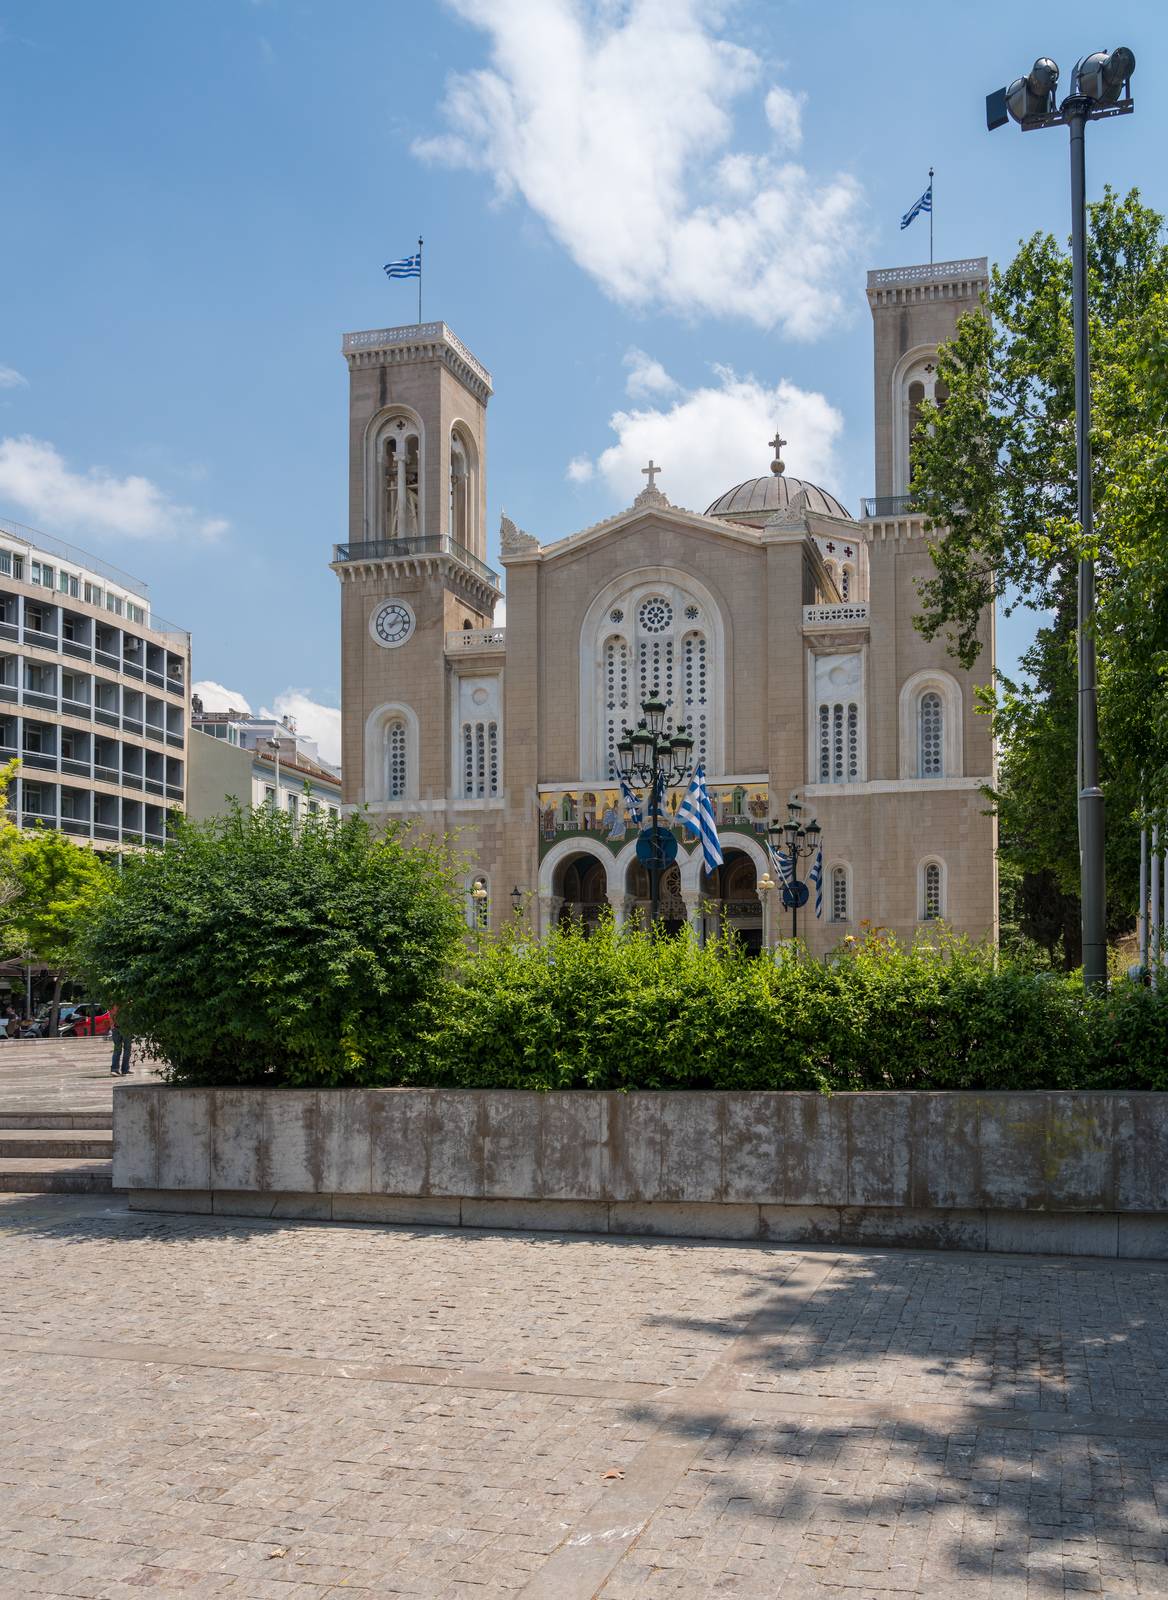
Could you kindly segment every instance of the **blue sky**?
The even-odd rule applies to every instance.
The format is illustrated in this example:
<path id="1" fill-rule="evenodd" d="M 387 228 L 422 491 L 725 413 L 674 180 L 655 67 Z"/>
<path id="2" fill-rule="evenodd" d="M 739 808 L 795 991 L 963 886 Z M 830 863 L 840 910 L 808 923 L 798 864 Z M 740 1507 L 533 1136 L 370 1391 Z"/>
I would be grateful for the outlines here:
<path id="1" fill-rule="evenodd" d="M 201 0 L 201 4 L 0 3 L 4 241 L 0 253 L 0 513 L 77 542 L 148 580 L 157 611 L 194 631 L 195 677 L 226 685 L 254 706 L 290 707 L 328 746 L 335 735 L 339 682 L 336 582 L 326 562 L 345 529 L 346 371 L 338 349 L 342 332 L 416 320 L 415 285 L 387 283 L 380 265 L 426 237 L 425 317 L 444 318 L 493 372 L 488 473 L 492 556 L 500 508 L 546 541 L 627 505 L 651 449 L 671 499 L 699 508 L 741 477 L 765 471 L 776 414 L 790 471 L 816 477 L 854 509 L 872 486 L 870 323 L 864 297 L 865 269 L 928 260 L 926 221 L 901 234 L 897 222 L 936 166 L 936 257 L 1010 256 L 1020 236 L 1067 227 L 1067 137 L 984 131 L 983 94 L 1049 52 L 1067 73 L 1078 53 L 1123 42 L 1136 49 L 1136 115 L 1090 130 L 1088 192 L 1137 184 L 1150 204 L 1168 210 L 1168 30 L 1160 4 L 871 4 L 857 0 L 692 6 L 688 0 L 467 0 L 409 6 L 361 0 Z M 1003 625 L 1000 654 L 1008 665 L 1030 623 Z"/>

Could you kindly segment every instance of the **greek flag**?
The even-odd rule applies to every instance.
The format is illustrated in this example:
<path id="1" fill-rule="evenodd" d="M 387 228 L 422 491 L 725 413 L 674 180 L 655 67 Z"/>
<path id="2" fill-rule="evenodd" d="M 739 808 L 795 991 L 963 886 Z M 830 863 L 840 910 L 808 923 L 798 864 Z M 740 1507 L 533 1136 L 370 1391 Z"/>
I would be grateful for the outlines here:
<path id="1" fill-rule="evenodd" d="M 781 887 L 786 888 L 792 887 L 792 873 L 789 859 L 785 851 L 776 851 L 769 841 L 764 839 L 764 842 L 771 864 L 778 876 L 778 881 Z"/>
<path id="2" fill-rule="evenodd" d="M 708 873 L 723 863 L 723 853 L 719 842 L 714 811 L 708 793 L 703 766 L 700 762 L 695 768 L 689 787 L 675 818 L 676 823 L 685 825 L 700 838 L 703 852 L 705 869 Z"/>
<path id="3" fill-rule="evenodd" d="M 932 213 L 933 196 L 932 191 L 933 187 L 931 179 L 929 184 L 925 191 L 903 216 L 900 223 L 901 230 L 906 229 L 920 213 Z"/>
<path id="4" fill-rule="evenodd" d="M 420 278 L 421 274 L 421 255 L 420 251 L 405 258 L 384 264 L 384 271 L 390 279 Z"/>
<path id="5" fill-rule="evenodd" d="M 822 883 L 823 875 L 823 865 L 822 846 L 820 845 L 816 853 L 808 878 L 815 886 L 815 914 L 817 918 L 821 917 L 823 901 Z"/>
<path id="6" fill-rule="evenodd" d="M 633 828 L 640 829 L 643 821 L 640 801 L 623 774 L 619 779 L 620 792 L 628 824 Z"/>

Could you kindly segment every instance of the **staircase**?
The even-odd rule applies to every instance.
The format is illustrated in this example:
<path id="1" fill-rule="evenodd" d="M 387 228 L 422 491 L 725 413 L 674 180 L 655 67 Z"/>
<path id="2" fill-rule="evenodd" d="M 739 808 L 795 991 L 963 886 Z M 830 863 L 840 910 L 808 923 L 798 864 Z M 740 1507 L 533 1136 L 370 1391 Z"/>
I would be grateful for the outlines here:
<path id="1" fill-rule="evenodd" d="M 22 1111 L 0 1111 L 0 1192 L 43 1193 L 84 1193 L 109 1192 L 112 1188 L 112 1112 L 108 1110 L 78 1111 Z"/>

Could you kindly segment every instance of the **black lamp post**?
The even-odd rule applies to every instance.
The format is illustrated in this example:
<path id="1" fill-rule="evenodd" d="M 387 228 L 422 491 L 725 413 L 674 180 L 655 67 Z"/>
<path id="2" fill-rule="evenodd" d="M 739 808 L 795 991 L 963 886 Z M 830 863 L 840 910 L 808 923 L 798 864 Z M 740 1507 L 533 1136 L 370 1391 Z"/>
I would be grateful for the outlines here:
<path id="1" fill-rule="evenodd" d="M 1086 220 L 1085 215 L 1085 123 L 1133 112 L 1129 81 L 1136 65 L 1133 51 L 1121 46 L 1109 52 L 1095 52 L 1079 60 L 1073 71 L 1071 93 L 1056 107 L 1059 70 L 1053 59 L 1039 57 L 1028 75 L 986 97 L 987 127 L 992 131 L 1012 118 L 1026 131 L 1066 125 L 1069 131 L 1071 164 L 1072 290 L 1074 338 L 1078 513 L 1084 547 L 1089 549 L 1093 525 Z M 1078 563 L 1078 822 L 1080 849 L 1081 915 L 1084 984 L 1091 989 L 1105 987 L 1107 971 L 1104 857 L 1104 798 L 1099 783 L 1096 664 L 1094 559 L 1084 554 Z"/>
<path id="2" fill-rule="evenodd" d="M 664 831 L 659 826 L 660 804 L 665 789 L 685 781 L 691 774 L 694 739 L 682 728 L 675 729 L 665 723 L 666 705 L 655 694 L 642 703 L 642 718 L 634 731 L 625 726 L 617 748 L 617 772 L 630 786 L 647 789 L 651 850 L 645 863 L 650 877 L 651 925 L 655 925 L 659 917 L 661 876 L 671 860 L 665 854 Z"/>
<path id="3" fill-rule="evenodd" d="M 805 827 L 801 820 L 803 807 L 797 802 L 792 800 L 788 805 L 788 818 L 785 823 L 773 818 L 767 830 L 773 851 L 784 854 L 787 864 L 787 874 L 779 885 L 784 903 L 789 907 L 792 917 L 792 940 L 797 939 L 798 912 L 800 905 L 808 903 L 809 893 L 806 882 L 799 879 L 799 861 L 813 859 L 819 849 L 822 830 L 814 818 Z"/>

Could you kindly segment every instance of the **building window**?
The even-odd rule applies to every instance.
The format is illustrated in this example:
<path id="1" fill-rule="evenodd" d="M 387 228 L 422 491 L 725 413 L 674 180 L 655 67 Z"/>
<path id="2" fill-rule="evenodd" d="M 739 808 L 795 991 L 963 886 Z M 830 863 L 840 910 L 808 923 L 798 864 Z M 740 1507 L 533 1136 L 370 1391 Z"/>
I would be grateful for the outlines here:
<path id="1" fill-rule="evenodd" d="M 265 803 L 274 809 L 276 800 L 276 792 L 274 786 L 266 784 L 264 793 Z"/>
<path id="2" fill-rule="evenodd" d="M 617 777 L 616 748 L 623 726 L 629 722 L 629 646 L 624 639 L 617 637 L 606 640 L 603 653 L 603 683 L 605 715 L 604 771 L 608 781 L 615 782 Z"/>
<path id="3" fill-rule="evenodd" d="M 146 620 L 146 612 L 144 608 L 132 602 L 127 601 L 126 606 L 126 612 L 128 619 L 138 624 L 145 624 Z M 76 590 L 71 591 L 75 594 Z"/>
<path id="4" fill-rule="evenodd" d="M 944 916 L 944 892 L 943 871 L 939 862 L 925 862 L 921 876 L 921 920 L 926 921 L 938 920 Z"/>
<path id="5" fill-rule="evenodd" d="M 463 787 L 464 797 L 471 798 L 474 794 L 474 746 L 472 724 L 465 722 L 462 729 L 463 759 Z"/>
<path id="6" fill-rule="evenodd" d="M 102 588 L 87 581 L 84 585 L 84 602 L 100 607 L 102 603 Z"/>
<path id="7" fill-rule="evenodd" d="M 497 797 L 499 793 L 499 751 L 497 723 L 491 722 L 488 727 L 488 793 L 493 797 Z"/>
<path id="8" fill-rule="evenodd" d="M 918 716 L 918 756 L 919 774 L 922 778 L 943 777 L 944 763 L 943 747 L 944 727 L 943 705 L 941 695 L 933 689 L 920 696 Z"/>
<path id="9" fill-rule="evenodd" d="M 839 589 L 842 601 L 848 602 L 852 599 L 854 591 L 854 577 L 853 568 L 847 564 L 842 565 Z"/>
<path id="10" fill-rule="evenodd" d="M 499 792 L 499 744 L 497 723 L 467 722 L 462 725 L 463 773 L 463 791 L 466 798 L 496 797 Z"/>
<path id="11" fill-rule="evenodd" d="M 389 723 L 386 732 L 386 796 L 391 801 L 405 799 L 407 782 L 406 757 L 406 729 L 404 721 L 397 719 Z"/>
<path id="12" fill-rule="evenodd" d="M 847 868 L 841 865 L 833 867 L 831 874 L 830 919 L 834 922 L 846 922 L 850 920 Z"/>
<path id="13" fill-rule="evenodd" d="M 828 705 L 822 703 L 819 708 L 819 781 L 825 783 L 830 782 L 831 770 L 830 722 L 830 711 Z"/>
<path id="14" fill-rule="evenodd" d="M 12 553 L 6 550 L 0 550 L 0 574 L 7 576 L 12 576 Z"/>
<path id="15" fill-rule="evenodd" d="M 106 600 L 106 606 L 107 610 L 116 615 L 121 616 L 123 612 L 123 603 L 122 598 L 111 593 L 107 593 Z"/>
<path id="16" fill-rule="evenodd" d="M 490 904 L 489 881 L 485 876 L 479 875 L 471 881 L 467 888 L 467 923 L 471 928 L 480 931 L 488 931 L 490 924 Z M 475 889 L 486 891 L 475 896 Z"/>

